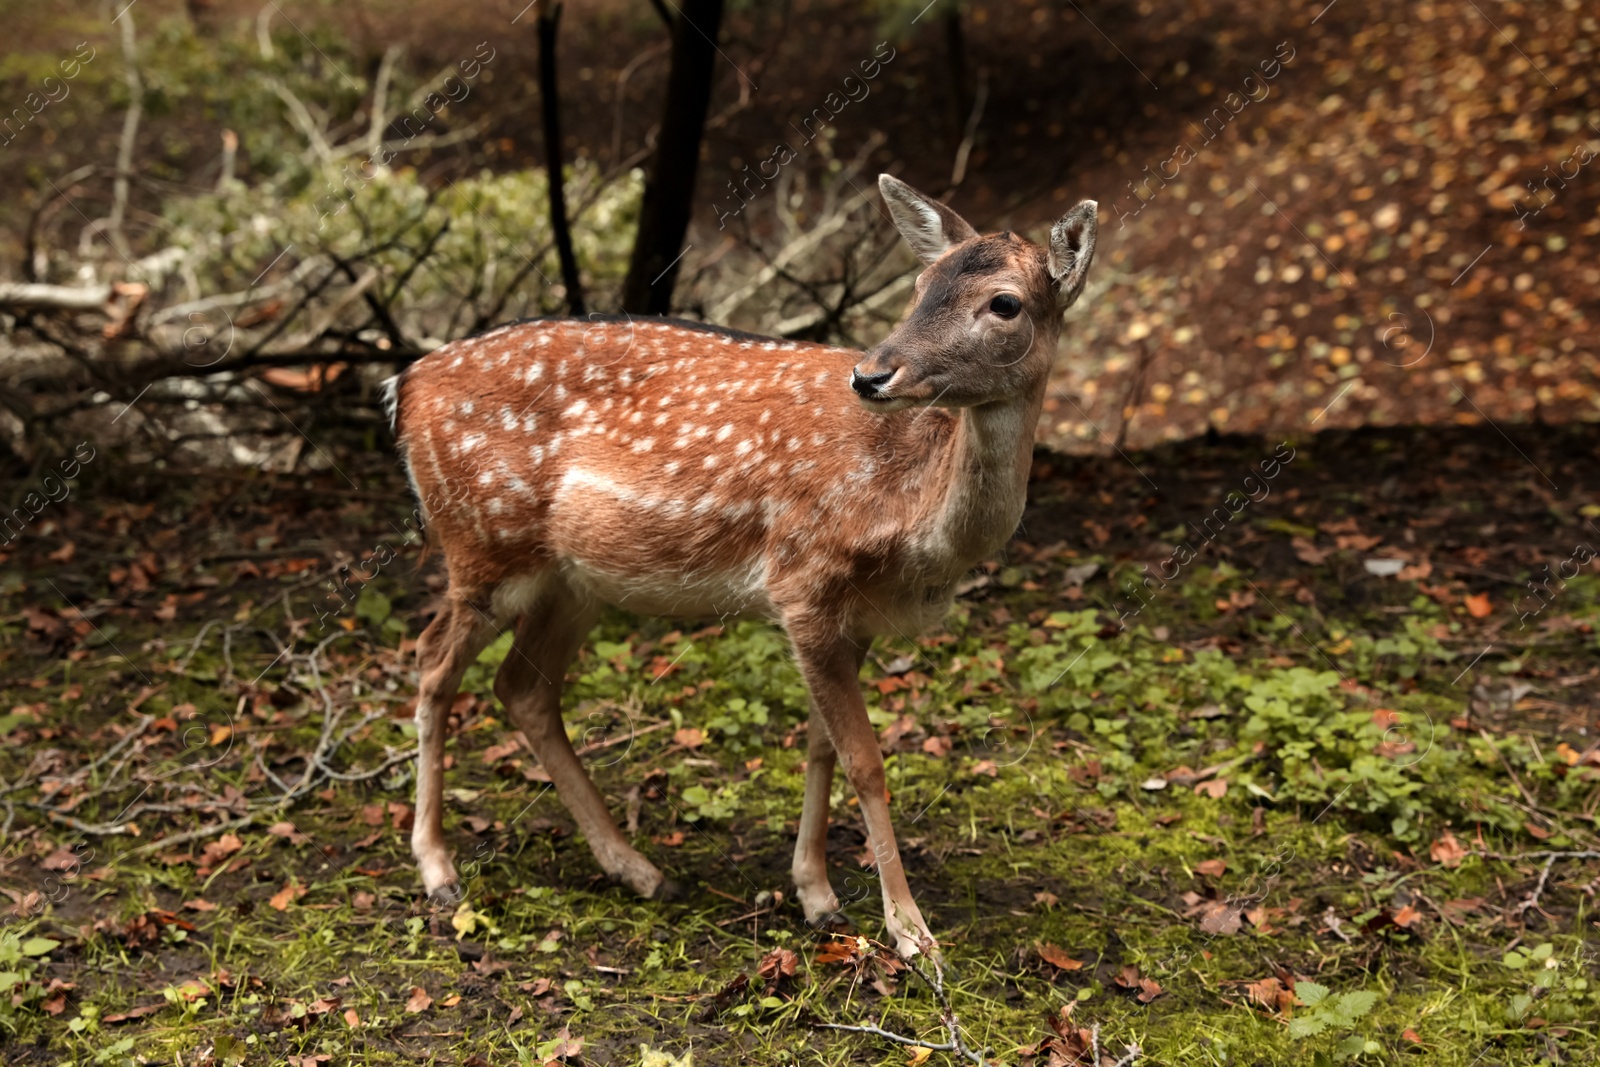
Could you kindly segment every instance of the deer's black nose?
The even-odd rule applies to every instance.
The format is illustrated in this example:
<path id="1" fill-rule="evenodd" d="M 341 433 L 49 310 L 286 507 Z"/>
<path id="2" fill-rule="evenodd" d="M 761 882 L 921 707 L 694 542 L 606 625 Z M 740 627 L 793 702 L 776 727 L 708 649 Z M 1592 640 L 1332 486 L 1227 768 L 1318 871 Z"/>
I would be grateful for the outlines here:
<path id="1" fill-rule="evenodd" d="M 859 369 L 853 369 L 850 383 L 853 390 L 860 396 L 864 398 L 873 398 L 878 396 L 882 388 L 894 377 L 896 370 L 892 369 L 887 371 L 870 374 L 862 374 Z"/>

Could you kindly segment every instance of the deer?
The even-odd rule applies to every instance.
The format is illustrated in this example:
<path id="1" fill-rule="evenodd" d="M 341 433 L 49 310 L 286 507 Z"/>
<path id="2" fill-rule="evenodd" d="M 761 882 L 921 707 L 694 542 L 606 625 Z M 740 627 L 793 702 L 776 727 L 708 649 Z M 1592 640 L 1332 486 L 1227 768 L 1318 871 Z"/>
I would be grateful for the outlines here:
<path id="1" fill-rule="evenodd" d="M 449 579 L 440 608 L 418 640 L 416 803 L 411 843 L 424 888 L 434 899 L 460 899 L 461 890 L 443 830 L 442 801 L 447 715 L 469 665 L 508 626 L 515 636 L 492 686 L 607 876 L 647 899 L 673 899 L 679 888 L 622 835 L 566 734 L 560 710 L 565 673 L 607 604 L 648 616 L 766 619 L 784 629 L 810 696 L 803 792 L 792 865 L 796 896 L 808 922 L 822 929 L 843 919 L 827 872 L 826 839 L 833 774 L 841 766 L 859 804 L 881 887 L 886 932 L 899 956 L 938 955 L 938 945 L 911 892 L 891 821 L 883 759 L 858 678 L 873 639 L 927 631 L 949 612 L 958 580 L 1008 541 L 1023 516 L 1036 429 L 1065 312 L 1082 293 L 1095 250 L 1098 204 L 1086 199 L 1053 224 L 1046 247 L 1011 232 L 980 234 L 951 208 L 885 173 L 878 182 L 893 223 L 922 264 L 904 318 L 870 351 L 771 338 L 680 319 L 607 317 L 527 319 L 434 349 L 385 384 L 393 429 L 431 548 L 441 550 Z"/>

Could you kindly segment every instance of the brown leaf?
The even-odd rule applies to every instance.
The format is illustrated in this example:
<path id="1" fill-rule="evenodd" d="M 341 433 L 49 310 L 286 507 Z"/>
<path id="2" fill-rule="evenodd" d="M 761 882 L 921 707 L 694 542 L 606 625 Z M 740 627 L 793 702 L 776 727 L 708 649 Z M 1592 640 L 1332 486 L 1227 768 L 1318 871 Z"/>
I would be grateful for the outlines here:
<path id="1" fill-rule="evenodd" d="M 549 1060 L 574 1060 L 580 1058 L 585 1041 L 583 1037 L 572 1037 L 569 1028 L 564 1026 L 557 1036 L 557 1043 L 549 1054 Z"/>
<path id="2" fill-rule="evenodd" d="M 1472 618 L 1481 618 L 1489 616 L 1493 610 L 1487 592 L 1466 596 L 1463 602 Z"/>
<path id="3" fill-rule="evenodd" d="M 218 910 L 218 905 L 202 898 L 196 898 L 185 902 L 181 905 L 184 909 L 199 912 L 210 912 Z"/>
<path id="4" fill-rule="evenodd" d="M 502 743 L 490 746 L 484 750 L 481 756 L 482 760 L 485 764 L 494 764 L 515 754 L 521 749 L 521 743 L 515 736 Z"/>
<path id="5" fill-rule="evenodd" d="M 1203 911 L 1199 927 L 1202 932 L 1216 936 L 1221 935 L 1226 936 L 1238 933 L 1242 926 L 1241 909 L 1230 905 L 1223 901 L 1212 901 L 1203 906 Z"/>
<path id="6" fill-rule="evenodd" d="M 1228 788 L 1228 781 L 1224 778 L 1215 778 L 1210 780 L 1197 783 L 1193 788 L 1195 795 L 1205 795 L 1215 799 L 1220 799 L 1226 795 Z"/>
<path id="7" fill-rule="evenodd" d="M 285 839 L 292 845 L 301 845 L 310 840 L 308 836 L 300 832 L 292 822 L 286 821 L 280 821 L 269 827 L 267 831 L 270 835 Z"/>
<path id="8" fill-rule="evenodd" d="M 791 949 L 775 948 L 761 959 L 758 965 L 758 974 L 770 984 L 776 984 L 781 978 L 794 976 L 798 966 L 798 957 Z"/>
<path id="9" fill-rule="evenodd" d="M 160 1011 L 167 1005 L 164 1001 L 136 1007 L 126 1012 L 103 1016 L 101 1021 L 106 1024 L 115 1024 L 134 1020 L 148 1016 Z"/>
<path id="10" fill-rule="evenodd" d="M 243 848 L 243 843 L 239 837 L 232 833 L 224 833 L 217 839 L 207 843 L 202 852 L 201 862 L 209 867 L 215 865 Z"/>
<path id="11" fill-rule="evenodd" d="M 73 848 L 62 846 L 53 852 L 40 863 L 41 868 L 48 871 L 66 871 L 76 869 L 80 864 L 80 860 Z"/>
<path id="12" fill-rule="evenodd" d="M 1295 556 L 1303 562 L 1313 566 L 1320 565 L 1325 561 L 1331 550 L 1317 548 L 1314 543 L 1305 537 L 1297 536 L 1292 539 L 1291 543 Z"/>
<path id="13" fill-rule="evenodd" d="M 936 735 L 926 738 L 923 742 L 921 748 L 924 753 L 937 758 L 948 756 L 952 749 L 952 744 L 948 738 L 940 735 Z"/>
<path id="14" fill-rule="evenodd" d="M 818 963 L 851 963 L 859 956 L 858 947 L 862 943 L 860 938 L 844 937 L 837 937 L 819 948 L 816 958 Z"/>
<path id="15" fill-rule="evenodd" d="M 1466 854 L 1465 850 L 1450 831 L 1446 831 L 1441 837 L 1434 842 L 1430 848 L 1431 859 L 1447 868 L 1456 868 L 1460 866 Z"/>
<path id="16" fill-rule="evenodd" d="M 405 1011 L 409 1013 L 420 1013 L 427 1010 L 432 1005 L 433 1001 L 431 997 L 423 987 L 417 986 L 411 989 L 409 997 L 405 1005 Z"/>
<path id="17" fill-rule="evenodd" d="M 1287 1019 L 1292 1013 L 1295 998 L 1291 989 L 1286 988 L 1277 977 L 1270 976 L 1257 982 L 1247 983 L 1245 987 L 1248 997 L 1257 1004 L 1267 1010 L 1276 1013 L 1281 1019 Z"/>
<path id="18" fill-rule="evenodd" d="M 686 838 L 682 831 L 674 831 L 668 834 L 653 836 L 651 841 L 665 847 L 673 848 L 681 846 Z"/>
<path id="19" fill-rule="evenodd" d="M 1225 861 L 1218 859 L 1213 859 L 1201 862 L 1194 867 L 1197 873 L 1211 877 L 1220 878 L 1227 870 Z"/>
<path id="20" fill-rule="evenodd" d="M 1396 925 L 1405 928 L 1409 928 L 1421 918 L 1421 913 L 1414 907 L 1407 904 L 1394 913 L 1393 920 Z"/>
<path id="21" fill-rule="evenodd" d="M 1064 950 L 1053 944 L 1046 943 L 1037 946 L 1037 953 L 1044 961 L 1062 971 L 1075 971 L 1080 969 L 1084 966 L 1083 962 L 1076 959 L 1067 954 Z"/>
<path id="22" fill-rule="evenodd" d="M 274 909 L 280 911 L 286 911 L 292 902 L 304 896 L 307 890 L 295 881 L 291 881 L 270 898 L 269 905 Z"/>
<path id="23" fill-rule="evenodd" d="M 690 749 L 696 749 L 702 746 L 705 740 L 702 730 L 692 727 L 684 727 L 676 730 L 673 736 L 674 743 Z"/>

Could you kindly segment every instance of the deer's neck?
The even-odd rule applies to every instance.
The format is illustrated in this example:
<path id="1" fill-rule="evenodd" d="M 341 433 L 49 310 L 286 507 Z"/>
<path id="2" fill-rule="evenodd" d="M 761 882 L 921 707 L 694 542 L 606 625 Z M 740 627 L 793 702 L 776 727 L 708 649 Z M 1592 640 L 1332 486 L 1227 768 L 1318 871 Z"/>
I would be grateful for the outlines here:
<path id="1" fill-rule="evenodd" d="M 1045 385 L 1042 379 L 1030 393 L 1014 399 L 962 410 L 943 457 L 944 475 L 925 504 L 931 532 L 922 540 L 933 564 L 959 573 L 1001 547 L 1017 527 L 1024 509 L 1036 425 L 1042 409 Z"/>

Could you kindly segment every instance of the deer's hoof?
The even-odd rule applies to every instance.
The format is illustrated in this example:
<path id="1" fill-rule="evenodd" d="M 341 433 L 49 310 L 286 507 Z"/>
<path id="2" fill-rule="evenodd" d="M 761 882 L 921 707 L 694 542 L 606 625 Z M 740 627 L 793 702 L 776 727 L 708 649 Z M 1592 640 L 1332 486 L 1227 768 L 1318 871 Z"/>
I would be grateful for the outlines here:
<path id="1" fill-rule="evenodd" d="M 811 929 L 824 933 L 837 933 L 849 929 L 851 924 L 842 911 L 834 910 L 825 910 L 814 916 L 807 916 L 806 922 Z"/>
<path id="2" fill-rule="evenodd" d="M 428 891 L 427 898 L 430 905 L 437 908 L 456 908 L 465 898 L 465 891 L 461 884 L 455 880 Z"/>
<path id="3" fill-rule="evenodd" d="M 674 902 L 681 901 L 685 896 L 685 892 L 681 884 L 669 877 L 663 876 L 657 886 L 649 895 L 650 900 L 658 902 Z"/>

